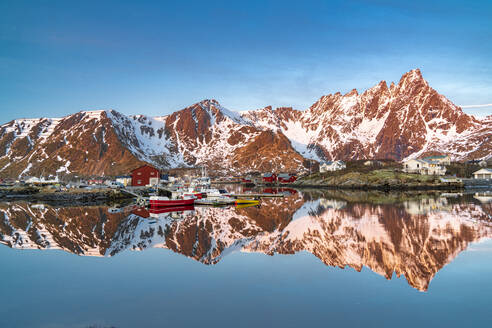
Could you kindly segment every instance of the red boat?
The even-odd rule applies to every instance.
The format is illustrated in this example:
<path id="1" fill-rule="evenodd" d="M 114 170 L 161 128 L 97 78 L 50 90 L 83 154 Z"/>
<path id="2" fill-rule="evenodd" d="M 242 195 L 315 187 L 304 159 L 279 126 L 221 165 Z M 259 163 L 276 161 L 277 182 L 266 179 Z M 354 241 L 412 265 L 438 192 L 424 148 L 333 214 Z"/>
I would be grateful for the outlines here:
<path id="1" fill-rule="evenodd" d="M 192 211 L 194 210 L 194 206 L 192 205 L 188 205 L 184 206 L 169 206 L 157 208 L 151 208 L 149 211 L 150 214 L 160 214 L 174 212 Z"/>
<path id="2" fill-rule="evenodd" d="M 161 207 L 176 206 L 180 206 L 193 205 L 195 200 L 194 198 L 174 199 L 169 199 L 168 197 L 156 196 L 151 196 L 149 200 L 150 204 L 150 207 Z"/>

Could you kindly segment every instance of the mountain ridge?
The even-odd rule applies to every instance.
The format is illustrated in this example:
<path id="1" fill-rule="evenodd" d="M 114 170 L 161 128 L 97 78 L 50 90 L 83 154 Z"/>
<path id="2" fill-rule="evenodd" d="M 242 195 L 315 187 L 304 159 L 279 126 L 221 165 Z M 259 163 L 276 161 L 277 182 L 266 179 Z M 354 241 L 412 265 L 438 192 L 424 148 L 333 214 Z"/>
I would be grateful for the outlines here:
<path id="1" fill-rule="evenodd" d="M 0 176 L 7 177 L 34 175 L 78 174 L 83 175 L 112 175 L 125 174 L 138 165 L 146 163 L 162 168 L 204 166 L 220 174 L 269 171 L 296 172 L 306 170 L 312 160 L 318 161 L 337 159 L 349 160 L 374 158 L 400 160 L 439 152 L 448 154 L 455 160 L 487 158 L 492 154 L 492 115 L 481 119 L 465 113 L 445 97 L 430 87 L 418 68 L 404 74 L 397 84 L 382 81 L 361 93 L 354 89 L 343 95 L 339 92 L 322 96 L 311 106 L 303 111 L 284 106 L 274 109 L 270 106 L 255 110 L 236 112 L 227 109 L 214 99 L 206 99 L 166 116 L 126 115 L 114 110 L 83 111 L 60 118 L 17 119 L 0 126 Z"/>

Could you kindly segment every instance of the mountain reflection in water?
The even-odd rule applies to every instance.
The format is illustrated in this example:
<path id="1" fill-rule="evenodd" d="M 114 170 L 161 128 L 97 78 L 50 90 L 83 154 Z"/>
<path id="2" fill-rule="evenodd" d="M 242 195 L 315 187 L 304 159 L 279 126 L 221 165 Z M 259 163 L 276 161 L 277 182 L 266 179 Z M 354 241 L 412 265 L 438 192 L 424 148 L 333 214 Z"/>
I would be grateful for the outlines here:
<path id="1" fill-rule="evenodd" d="M 60 249 L 80 255 L 95 256 L 113 256 L 126 250 L 144 250 L 148 248 L 166 248 L 206 264 L 216 264 L 231 251 L 256 252 L 270 255 L 279 254 L 292 254 L 302 251 L 312 253 L 328 266 L 351 267 L 359 271 L 365 266 L 390 280 L 394 272 L 398 277 L 403 274 L 411 286 L 422 291 L 427 290 L 431 280 L 442 267 L 450 262 L 471 243 L 486 237 L 492 237 L 492 203 L 482 203 L 471 197 L 464 198 L 428 197 L 409 199 L 400 195 L 378 195 L 350 193 L 314 193 L 298 192 L 281 199 L 265 199 L 260 207 L 234 208 L 218 208 L 196 207 L 192 210 L 160 214 L 157 218 L 148 215 L 145 209 L 113 210 L 105 206 L 75 207 L 54 207 L 24 203 L 0 204 L 0 242 L 10 247 L 20 249 Z"/>

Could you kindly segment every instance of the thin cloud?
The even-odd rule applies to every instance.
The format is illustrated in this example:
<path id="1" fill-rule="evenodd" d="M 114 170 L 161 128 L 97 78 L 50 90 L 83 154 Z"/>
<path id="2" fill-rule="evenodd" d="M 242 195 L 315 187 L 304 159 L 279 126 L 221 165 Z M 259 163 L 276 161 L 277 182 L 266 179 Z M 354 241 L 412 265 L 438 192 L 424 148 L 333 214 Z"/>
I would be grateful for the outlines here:
<path id="1" fill-rule="evenodd" d="M 459 107 L 463 108 L 477 108 L 488 107 L 492 107 L 492 103 L 490 104 L 485 104 L 469 105 L 463 105 Z"/>

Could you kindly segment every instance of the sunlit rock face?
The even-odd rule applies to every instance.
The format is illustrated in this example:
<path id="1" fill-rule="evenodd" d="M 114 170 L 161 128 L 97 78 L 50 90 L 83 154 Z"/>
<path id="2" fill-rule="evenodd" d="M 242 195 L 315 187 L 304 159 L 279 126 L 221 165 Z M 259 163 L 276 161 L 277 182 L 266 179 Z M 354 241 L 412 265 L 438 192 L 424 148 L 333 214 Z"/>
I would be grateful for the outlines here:
<path id="1" fill-rule="evenodd" d="M 364 266 L 389 279 L 395 274 L 399 276 L 403 275 L 412 287 L 424 291 L 428 289 L 430 281 L 443 266 L 449 263 L 471 243 L 492 236 L 492 216 L 490 203 L 482 203 L 469 200 L 464 202 L 437 197 L 406 201 L 402 203 L 380 205 L 328 198 L 314 199 L 307 194 L 297 193 L 282 199 L 263 200 L 262 207 L 237 208 L 196 208 L 192 211 L 169 213 L 145 218 L 134 213 L 142 215 L 144 211 L 133 208 L 115 210 L 104 207 L 68 207 L 60 208 L 22 203 L 0 205 L 0 242 L 12 248 L 25 249 L 60 249 L 80 255 L 97 256 L 114 256 L 126 250 L 144 250 L 148 248 L 166 248 L 206 264 L 215 264 L 232 251 L 272 254 L 292 254 L 302 251 L 312 253 L 328 266 L 351 267 L 359 271 Z"/>
<path id="2" fill-rule="evenodd" d="M 346 94 L 337 93 L 323 96 L 307 110 L 300 111 L 289 108 L 280 108 L 273 110 L 270 106 L 259 110 L 243 112 L 243 117 L 258 127 L 280 131 L 288 138 L 299 153 L 306 157 L 317 159 L 349 159 L 383 158 L 399 160 L 435 153 L 448 153 L 453 159 L 478 158 L 489 156 L 492 151 L 492 144 L 486 141 L 492 137 L 492 117 L 481 119 L 465 114 L 461 109 L 431 87 L 423 77 L 419 69 L 415 69 L 404 74 L 398 83 L 389 86 L 383 81 L 360 94 L 354 89 Z"/>
<path id="3" fill-rule="evenodd" d="M 132 169 L 145 162 L 164 169 L 185 166 L 205 166 L 218 173 L 243 173 L 253 171 L 300 171 L 310 167 L 308 159 L 320 160 L 337 159 L 345 160 L 375 158 L 400 160 L 435 153 L 447 153 L 454 160 L 487 158 L 492 152 L 492 116 L 480 119 L 467 114 L 429 86 L 419 69 L 404 74 L 398 83 L 389 86 L 383 81 L 360 94 L 355 89 L 344 95 L 337 93 L 323 96 L 308 109 L 298 110 L 288 107 L 274 109 L 270 107 L 238 113 L 224 108 L 217 100 L 207 99 L 165 116 L 125 115 L 114 110 L 84 111 L 61 118 L 17 119 L 0 126 L 0 177 L 13 177 L 74 174 L 89 175 L 113 175 L 126 174 Z"/>
<path id="4" fill-rule="evenodd" d="M 12 121 L 0 127 L 0 177 L 13 177 L 63 175 L 74 173 L 90 176 L 97 174 L 115 175 L 121 172 L 126 172 L 143 162 L 121 143 L 114 128 L 113 122 L 105 111 L 81 112 L 58 119 L 21 119 Z"/>

